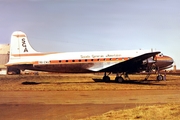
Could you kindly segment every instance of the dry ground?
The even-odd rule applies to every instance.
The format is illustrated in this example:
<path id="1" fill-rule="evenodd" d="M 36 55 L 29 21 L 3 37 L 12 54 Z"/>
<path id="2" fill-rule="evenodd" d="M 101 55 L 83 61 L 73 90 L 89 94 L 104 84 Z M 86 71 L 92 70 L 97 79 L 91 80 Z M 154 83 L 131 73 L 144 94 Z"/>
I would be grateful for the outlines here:
<path id="1" fill-rule="evenodd" d="M 168 117 L 175 119 L 180 118 L 179 114 L 180 112 L 180 93 L 180 76 L 176 75 L 167 75 L 167 80 L 159 82 L 154 80 L 156 76 L 151 76 L 148 81 L 143 81 L 145 75 L 130 75 L 131 80 L 121 84 L 116 83 L 113 81 L 109 83 L 99 82 L 103 74 L 53 74 L 49 75 L 45 74 L 37 76 L 30 75 L 0 76 L 0 119 L 62 119 L 66 120 L 73 119 L 137 119 L 152 119 L 156 118 L 165 119 L 169 119 Z M 115 75 L 111 77 L 114 79 Z M 148 116 L 154 116 L 152 118 Z M 162 105 L 164 106 L 157 106 Z"/>
<path id="2" fill-rule="evenodd" d="M 43 75 L 36 76 L 30 75 L 22 75 L 4 76 L 0 76 L 0 85 L 1 85 L 0 89 L 1 91 L 12 90 L 22 90 L 28 90 L 49 91 L 58 91 L 83 90 L 81 91 L 87 90 L 85 91 L 90 90 L 90 91 L 95 90 L 140 90 L 144 89 L 149 90 L 155 89 L 154 90 L 158 89 L 159 90 L 180 90 L 179 83 L 180 85 L 180 76 L 174 75 L 168 75 L 166 81 L 156 81 L 156 76 L 152 75 L 149 79 L 148 81 L 144 81 L 145 75 L 130 75 L 131 80 L 121 84 L 116 83 L 112 80 L 116 77 L 112 75 L 111 78 L 112 82 L 108 83 L 101 82 L 101 77 L 102 79 L 103 74 L 96 74 L 98 75 L 92 74 L 53 74 L 49 75 L 45 74 Z"/>

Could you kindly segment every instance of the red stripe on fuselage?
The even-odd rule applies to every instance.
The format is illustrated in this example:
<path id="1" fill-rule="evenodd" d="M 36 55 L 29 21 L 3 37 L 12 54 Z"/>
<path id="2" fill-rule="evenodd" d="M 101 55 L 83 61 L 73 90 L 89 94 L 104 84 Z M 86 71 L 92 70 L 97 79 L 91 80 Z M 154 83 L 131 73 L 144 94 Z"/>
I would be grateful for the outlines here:
<path id="1" fill-rule="evenodd" d="M 128 58 L 97 58 L 95 59 L 76 59 L 62 60 L 56 60 L 42 61 L 35 61 L 34 64 L 59 64 L 64 63 L 62 64 L 67 63 L 67 64 L 70 63 L 79 63 L 94 62 L 103 62 L 107 61 L 105 62 L 109 61 L 107 62 L 114 61 L 121 61 L 121 62 L 130 59 Z"/>

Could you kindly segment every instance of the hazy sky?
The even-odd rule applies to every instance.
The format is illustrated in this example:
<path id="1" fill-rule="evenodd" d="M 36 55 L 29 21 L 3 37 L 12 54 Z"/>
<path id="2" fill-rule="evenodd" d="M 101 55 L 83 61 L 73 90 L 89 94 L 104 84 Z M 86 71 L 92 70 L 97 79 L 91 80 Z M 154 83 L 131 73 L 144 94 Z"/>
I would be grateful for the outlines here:
<path id="1" fill-rule="evenodd" d="M 10 42 L 10 38 L 13 31 L 20 30 L 26 33 L 31 44 L 35 50 L 43 52 L 60 52 L 83 51 L 97 51 L 137 49 L 154 49 L 159 50 L 164 54 L 173 57 L 178 68 L 180 68 L 180 0 L 0 0 L 0 44 L 7 44 Z"/>

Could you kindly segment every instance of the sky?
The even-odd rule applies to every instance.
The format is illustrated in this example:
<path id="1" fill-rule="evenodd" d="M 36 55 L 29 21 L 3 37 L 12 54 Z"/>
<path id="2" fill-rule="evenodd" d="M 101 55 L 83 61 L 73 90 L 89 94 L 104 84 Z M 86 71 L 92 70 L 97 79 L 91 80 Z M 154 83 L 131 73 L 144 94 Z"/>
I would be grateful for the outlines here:
<path id="1" fill-rule="evenodd" d="M 171 56 L 174 60 L 176 66 L 180 69 L 180 4 L 180 0 L 0 0 L 0 44 L 9 44 L 10 42 L 11 34 L 15 31 L 20 30 L 26 33 L 30 43 L 35 50 L 42 52 L 63 52 L 96 51 L 128 50 L 147 49 L 152 49 L 161 51 L 165 55 Z"/>

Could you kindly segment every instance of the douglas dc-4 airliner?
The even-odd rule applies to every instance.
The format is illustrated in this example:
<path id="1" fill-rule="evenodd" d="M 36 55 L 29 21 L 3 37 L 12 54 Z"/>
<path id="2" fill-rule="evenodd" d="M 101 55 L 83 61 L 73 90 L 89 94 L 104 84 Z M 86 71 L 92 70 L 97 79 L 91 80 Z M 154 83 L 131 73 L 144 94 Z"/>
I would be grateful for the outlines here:
<path id="1" fill-rule="evenodd" d="M 73 73 L 81 73 L 100 72 L 104 72 L 104 76 L 103 76 L 102 80 L 106 82 L 110 81 L 109 73 L 116 73 L 115 81 L 120 83 L 124 81 L 123 75 L 126 76 L 129 74 L 143 72 L 143 71 L 147 72 L 146 80 L 154 69 L 158 74 L 160 70 L 166 69 L 172 67 L 173 61 L 171 57 L 163 55 L 160 51 L 142 50 L 132 50 L 110 51 L 105 51 L 83 52 L 66 52 L 60 53 L 54 52 L 46 53 L 40 52 L 36 52 L 31 46 L 27 38 L 26 34 L 21 31 L 14 31 L 11 37 L 10 50 L 10 57 L 9 61 L 6 65 L 9 71 L 17 72 L 15 73 L 19 75 L 21 71 L 26 70 L 45 71 L 50 72 Z M 160 74 L 157 75 L 157 80 L 162 80 L 163 76 Z"/>

